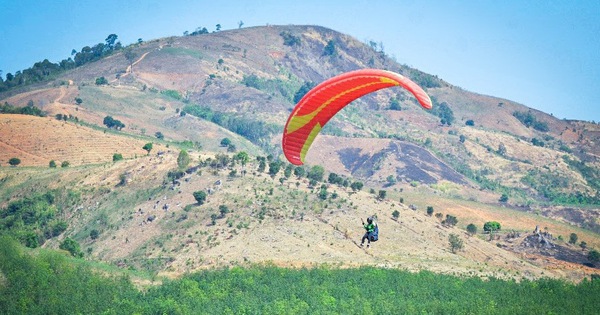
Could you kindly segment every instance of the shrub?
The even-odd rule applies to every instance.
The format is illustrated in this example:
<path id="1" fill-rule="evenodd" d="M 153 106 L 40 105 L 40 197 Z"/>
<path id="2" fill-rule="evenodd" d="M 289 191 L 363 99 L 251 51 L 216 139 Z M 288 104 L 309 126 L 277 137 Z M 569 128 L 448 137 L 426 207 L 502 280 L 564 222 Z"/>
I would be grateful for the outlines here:
<path id="1" fill-rule="evenodd" d="M 475 224 L 472 223 L 470 224 L 466 227 L 467 232 L 471 235 L 473 235 L 477 233 L 477 228 Z"/>
<path id="2" fill-rule="evenodd" d="M 117 162 L 118 161 L 123 160 L 123 158 L 122 154 L 118 153 L 114 153 L 112 158 L 113 162 Z"/>
<path id="3" fill-rule="evenodd" d="M 197 191 L 193 193 L 193 195 L 196 201 L 201 205 L 205 203 L 207 196 L 206 192 L 202 191 Z"/>
<path id="4" fill-rule="evenodd" d="M 577 234 L 573 233 L 571 233 L 569 239 L 569 243 L 572 244 L 576 244 L 578 239 L 578 238 Z"/>
<path id="5" fill-rule="evenodd" d="M 427 215 L 431 216 L 433 214 L 434 210 L 434 208 L 432 206 L 428 206 L 426 210 L 427 214 Z"/>
<path id="6" fill-rule="evenodd" d="M 463 247 L 463 243 L 462 239 L 460 239 L 458 235 L 454 234 L 450 234 L 449 237 L 449 242 L 452 253 L 454 253 L 458 250 L 462 249 Z"/>
<path id="7" fill-rule="evenodd" d="M 392 218 L 393 216 L 394 220 L 398 220 L 400 213 L 398 210 L 394 210 L 392 213 Z"/>
<path id="8" fill-rule="evenodd" d="M 501 226 L 499 222 L 493 221 L 489 221 L 485 223 L 483 229 L 486 232 L 492 233 L 495 231 L 501 230 Z"/>
<path id="9" fill-rule="evenodd" d="M 95 83 L 97 85 L 107 85 L 109 83 L 107 79 L 106 78 L 102 76 L 103 77 L 96 78 Z"/>
<path id="10" fill-rule="evenodd" d="M 52 159 L 49 163 L 49 167 L 52 168 L 56 168 L 57 166 L 56 162 L 53 160 Z"/>
<path id="11" fill-rule="evenodd" d="M 8 162 L 10 166 L 16 166 L 20 164 L 21 162 L 22 161 L 18 158 L 14 157 L 12 158 L 10 158 Z"/>

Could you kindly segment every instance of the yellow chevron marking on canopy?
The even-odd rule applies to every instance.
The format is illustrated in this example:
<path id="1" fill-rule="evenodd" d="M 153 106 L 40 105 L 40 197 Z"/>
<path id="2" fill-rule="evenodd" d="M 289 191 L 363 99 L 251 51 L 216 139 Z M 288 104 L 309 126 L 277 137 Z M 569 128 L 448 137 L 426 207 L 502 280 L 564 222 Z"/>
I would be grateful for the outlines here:
<path id="1" fill-rule="evenodd" d="M 325 102 L 320 106 L 310 113 L 305 115 L 297 115 L 291 118 L 289 123 L 287 127 L 286 133 L 288 134 L 292 133 L 301 128 L 307 124 L 327 106 L 345 95 L 353 92 L 359 90 L 366 88 L 370 86 L 380 84 L 382 83 L 396 85 L 400 85 L 397 81 L 384 77 L 380 77 L 378 82 L 372 82 L 355 87 L 347 90 L 332 97 Z"/>

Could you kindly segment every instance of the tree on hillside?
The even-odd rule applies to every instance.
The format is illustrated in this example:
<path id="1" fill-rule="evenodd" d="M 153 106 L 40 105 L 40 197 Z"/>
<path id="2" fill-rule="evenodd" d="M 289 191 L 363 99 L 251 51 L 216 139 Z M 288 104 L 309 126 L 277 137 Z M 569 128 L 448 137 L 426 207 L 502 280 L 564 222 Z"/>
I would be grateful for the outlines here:
<path id="1" fill-rule="evenodd" d="M 52 159 L 49 163 L 49 167 L 52 168 L 56 168 L 57 166 L 56 162 L 53 160 Z"/>
<path id="2" fill-rule="evenodd" d="M 324 174 L 325 171 L 323 167 L 319 165 L 315 165 L 313 166 L 312 166 L 308 173 L 307 178 L 310 179 L 317 181 L 319 181 L 319 182 L 323 180 Z"/>
<path id="3" fill-rule="evenodd" d="M 128 62 L 130 67 L 130 71 L 134 70 L 133 69 L 132 67 L 135 60 L 137 56 L 130 47 L 124 50 L 124 56 Z"/>
<path id="4" fill-rule="evenodd" d="M 120 121 L 115 119 L 111 116 L 106 116 L 103 120 L 103 124 L 107 126 L 109 128 L 114 128 L 118 130 L 120 130 L 126 126 Z"/>
<path id="5" fill-rule="evenodd" d="M 475 224 L 471 223 L 472 224 L 467 225 L 466 230 L 467 228 L 467 232 L 471 235 L 473 235 L 477 233 L 477 228 Z"/>
<path id="6" fill-rule="evenodd" d="M 231 143 L 231 140 L 228 138 L 223 138 L 220 143 L 220 146 L 224 147 L 228 147 Z"/>
<path id="7" fill-rule="evenodd" d="M 82 253 L 80 249 L 80 245 L 78 242 L 74 240 L 69 237 L 67 237 L 59 246 L 60 249 L 67 250 L 72 256 L 80 258 L 83 257 L 83 251 Z"/>
<path id="8" fill-rule="evenodd" d="M 594 249 L 591 249 L 588 254 L 588 258 L 594 265 L 599 262 L 600 262 L 600 252 Z"/>
<path id="9" fill-rule="evenodd" d="M 177 161 L 177 162 L 179 169 L 186 169 L 190 162 L 190 157 L 187 151 L 185 150 L 181 150 L 178 156 Z"/>
<path id="10" fill-rule="evenodd" d="M 118 161 L 123 160 L 123 158 L 122 154 L 118 153 L 114 153 L 113 156 L 113 162 L 117 162 Z"/>
<path id="11" fill-rule="evenodd" d="M 239 161 L 243 167 L 247 164 L 249 160 L 249 156 L 247 152 L 241 151 L 234 156 L 234 160 Z"/>
<path id="12" fill-rule="evenodd" d="M 153 148 L 153 144 L 151 143 L 147 143 L 141 148 L 147 151 L 147 154 L 150 154 L 150 152 Z"/>
<path id="13" fill-rule="evenodd" d="M 107 85 L 109 83 L 107 79 L 103 76 L 102 77 L 96 78 L 95 83 L 97 85 Z"/>
<path id="14" fill-rule="evenodd" d="M 355 192 L 361 190 L 363 187 L 364 186 L 362 182 L 358 181 L 357 182 L 353 182 L 350 186 L 353 191 Z"/>
<path id="15" fill-rule="evenodd" d="M 572 244 L 576 244 L 578 239 L 578 235 L 576 233 L 572 233 L 570 234 L 569 243 Z"/>
<path id="16" fill-rule="evenodd" d="M 12 166 L 16 166 L 20 164 L 21 162 L 22 161 L 18 158 L 14 157 L 10 159 L 9 158 L 8 164 Z"/>
<path id="17" fill-rule="evenodd" d="M 463 243 L 462 239 L 460 239 L 458 235 L 454 234 L 450 234 L 449 236 L 449 240 L 450 248 L 452 253 L 456 253 L 456 251 L 462 249 L 463 247 Z"/>
<path id="18" fill-rule="evenodd" d="M 193 193 L 193 196 L 199 205 L 203 205 L 206 200 L 207 196 L 206 192 L 202 191 L 197 191 Z"/>

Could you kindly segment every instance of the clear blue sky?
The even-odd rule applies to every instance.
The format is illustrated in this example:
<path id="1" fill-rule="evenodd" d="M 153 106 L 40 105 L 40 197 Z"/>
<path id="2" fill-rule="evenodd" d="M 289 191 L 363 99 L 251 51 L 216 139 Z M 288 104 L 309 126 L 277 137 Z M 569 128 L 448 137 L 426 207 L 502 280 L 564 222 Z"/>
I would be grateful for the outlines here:
<path id="1" fill-rule="evenodd" d="M 56 0 L 52 1 L 0 0 L 0 68 L 4 75 L 25 69 L 44 59 L 56 62 L 69 57 L 72 50 L 104 42 L 108 34 L 116 34 L 124 46 L 140 39 L 147 40 L 176 35 L 202 27 L 214 32 L 216 24 L 221 24 L 223 30 L 237 28 L 241 20 L 244 27 L 262 25 L 312 24 L 324 26 L 353 36 L 362 41 L 383 43 L 384 51 L 399 62 L 419 69 L 473 92 L 505 98 L 562 118 L 600 122 L 600 0 L 558 1 L 519 0 L 491 1 L 380 1 L 376 0 L 344 1 L 309 0 L 299 1 L 272 0 L 252 1 L 116 0 Z"/>

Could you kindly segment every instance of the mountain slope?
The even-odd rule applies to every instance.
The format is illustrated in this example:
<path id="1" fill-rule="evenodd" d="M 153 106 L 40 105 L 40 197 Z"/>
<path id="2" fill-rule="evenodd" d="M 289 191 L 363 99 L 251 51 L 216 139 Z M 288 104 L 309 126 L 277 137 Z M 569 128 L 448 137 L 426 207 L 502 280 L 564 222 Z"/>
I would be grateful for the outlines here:
<path id="1" fill-rule="evenodd" d="M 63 236 L 46 244 L 54 248 L 66 234 L 80 241 L 91 257 L 121 265 L 177 273 L 213 266 L 267 261 L 293 266 L 325 262 L 345 266 L 363 264 L 506 277 L 538 277 L 543 274 L 576 279 L 595 271 L 582 265 L 566 266 L 506 249 L 523 243 L 522 237 L 486 241 L 487 236 L 469 237 L 463 232 L 470 222 L 480 227 L 489 220 L 501 220 L 504 229 L 528 234 L 539 224 L 565 239 L 574 231 L 592 247 L 599 247 L 598 230 L 599 129 L 596 124 L 561 120 L 508 100 L 472 93 L 397 62 L 349 36 L 318 26 L 267 26 L 192 36 L 163 38 L 127 47 L 135 58 L 128 61 L 123 51 L 64 73 L 55 81 L 0 95 L 0 102 L 22 107 L 32 104 L 48 112 L 47 118 L 1 114 L 1 161 L 18 156 L 24 166 L 41 166 L 36 168 L 2 168 L 2 201 L 23 197 L 20 186 L 36 192 L 50 187 L 71 190 L 86 197 L 63 209 L 71 224 Z M 317 83 L 342 72 L 367 67 L 387 69 L 401 73 L 424 87 L 434 100 L 434 112 L 423 111 L 409 93 L 400 89 L 385 89 L 354 101 L 329 122 L 308 153 L 306 170 L 318 164 L 328 172 L 366 183 L 367 190 L 388 192 L 382 202 L 366 191 L 357 193 L 324 182 L 329 195 L 324 201 L 318 197 L 320 184 L 311 188 L 307 179 L 281 179 L 259 171 L 256 156 L 280 156 L 280 132 L 294 104 L 295 93 L 307 82 Z M 366 252 L 355 246 L 362 233 L 359 218 L 376 213 L 382 226 L 382 240 Z M 229 150 L 248 152 L 252 159 L 246 169 L 235 163 L 216 169 L 205 166 L 226 154 L 233 156 L 220 142 L 226 137 L 235 145 Z M 167 175 L 177 169 L 177 155 L 180 149 L 187 149 L 202 166 L 176 182 Z M 423 210 L 432 205 L 440 215 L 454 215 L 460 220 L 457 227 L 443 227 L 437 217 L 426 216 Z M 457 233 L 465 242 L 466 249 L 456 255 L 448 251 L 448 235 Z M 119 132 L 105 132 L 100 129 L 106 115 L 122 121 L 126 126 Z M 48 160 L 69 160 L 75 169 L 47 170 Z M 205 205 L 195 205 L 194 191 L 213 191 Z M 442 123 L 436 108 L 447 108 L 455 118 L 450 124 Z M 159 145 L 148 157 L 141 146 L 152 141 Z M 62 122 L 53 118 L 58 114 L 71 116 L 80 122 Z M 122 153 L 127 161 L 111 163 L 113 153 Z M 557 206 L 550 201 L 577 202 L 573 207 Z M 401 110 L 390 110 L 391 99 L 399 100 Z M 400 224 L 390 217 L 394 210 L 400 211 Z M 96 85 L 96 79 L 104 76 L 110 84 Z M 89 239 L 92 229 L 100 232 L 99 239 Z M 225 205 L 233 212 L 220 214 L 220 205 Z M 126 185 L 119 184 L 123 174 L 128 180 Z M 504 193 L 509 202 L 497 202 Z M 410 210 L 407 204 L 415 204 L 419 211 Z M 547 128 L 534 129 L 532 121 Z M 333 53 L 324 49 L 333 42 Z"/>

